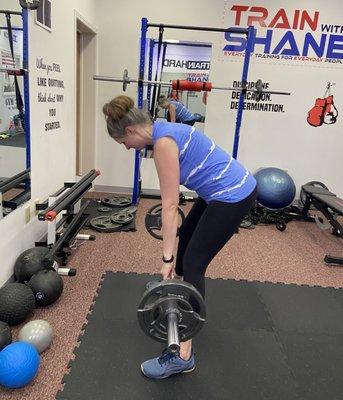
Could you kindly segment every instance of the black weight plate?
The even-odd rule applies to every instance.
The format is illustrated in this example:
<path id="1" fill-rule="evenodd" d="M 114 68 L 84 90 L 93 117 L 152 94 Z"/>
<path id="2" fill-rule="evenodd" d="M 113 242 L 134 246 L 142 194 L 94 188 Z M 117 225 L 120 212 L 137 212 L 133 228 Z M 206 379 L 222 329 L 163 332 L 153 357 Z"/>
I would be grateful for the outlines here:
<path id="1" fill-rule="evenodd" d="M 112 210 L 112 206 L 111 208 L 109 207 L 99 207 L 97 210 L 100 212 L 109 212 Z"/>
<path id="2" fill-rule="evenodd" d="M 137 211 L 137 207 L 135 206 L 129 206 L 131 207 L 127 207 L 118 211 L 118 213 L 122 213 L 126 212 L 124 213 L 135 214 Z"/>
<path id="3" fill-rule="evenodd" d="M 130 206 L 115 213 L 111 214 L 111 218 L 114 223 L 116 223 L 124 225 L 128 224 L 133 221 L 134 217 L 134 215 L 137 211 L 137 207 L 135 206 Z"/>
<path id="4" fill-rule="evenodd" d="M 134 215 L 130 213 L 122 213 L 118 212 L 118 213 L 111 214 L 110 217 L 113 223 L 115 224 L 119 224 L 124 225 L 128 224 L 133 221 L 134 217 Z"/>
<path id="5" fill-rule="evenodd" d="M 157 239 L 162 240 L 162 220 L 161 216 L 162 208 L 162 204 L 160 203 L 148 209 L 146 216 L 145 217 L 145 226 L 150 235 Z M 180 207 L 178 207 L 179 217 L 179 221 L 178 230 L 180 227 L 185 219 L 185 215 Z"/>
<path id="6" fill-rule="evenodd" d="M 131 204 L 131 198 L 127 197 L 117 196 L 110 198 L 105 198 L 101 200 L 102 204 L 103 204 L 106 206 L 110 207 L 127 206 Z"/>
<path id="7" fill-rule="evenodd" d="M 120 230 L 122 226 L 121 224 L 114 223 L 111 219 L 109 215 L 105 215 L 107 216 L 100 216 L 93 218 L 90 221 L 90 227 L 97 231 L 107 233 L 115 232 Z"/>
<path id="8" fill-rule="evenodd" d="M 128 75 L 128 70 L 126 69 L 124 69 L 123 76 L 123 90 L 125 93 L 127 86 L 127 84 L 131 83 L 130 82 Z"/>
<path id="9" fill-rule="evenodd" d="M 180 341 L 185 341 L 195 336 L 205 323 L 206 315 L 206 309 L 204 301 L 200 293 L 190 284 L 183 281 L 173 279 L 169 279 L 163 281 L 147 290 L 143 295 L 137 310 L 139 324 L 145 334 L 157 341 L 164 342 L 168 340 L 168 326 L 165 313 L 166 305 L 169 300 L 174 300 L 177 304 L 179 319 L 179 333 Z"/>

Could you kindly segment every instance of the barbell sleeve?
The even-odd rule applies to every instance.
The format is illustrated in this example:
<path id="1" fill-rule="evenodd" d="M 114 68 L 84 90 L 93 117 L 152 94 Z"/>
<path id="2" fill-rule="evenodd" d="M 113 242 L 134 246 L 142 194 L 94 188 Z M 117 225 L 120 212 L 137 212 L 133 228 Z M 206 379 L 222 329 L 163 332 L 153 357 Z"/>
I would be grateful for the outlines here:
<path id="1" fill-rule="evenodd" d="M 179 332 L 178 321 L 178 317 L 176 313 L 172 312 L 167 315 L 168 329 L 168 347 L 172 352 L 177 353 L 179 352 L 180 348 Z"/>
<path id="2" fill-rule="evenodd" d="M 255 89 L 236 88 L 230 87 L 225 87 L 213 86 L 212 89 L 215 90 L 222 90 L 237 91 L 241 91 L 252 92 L 262 94 L 268 94 L 287 95 L 291 95 L 291 93 L 289 92 L 279 91 L 265 90 L 259 91 Z"/>

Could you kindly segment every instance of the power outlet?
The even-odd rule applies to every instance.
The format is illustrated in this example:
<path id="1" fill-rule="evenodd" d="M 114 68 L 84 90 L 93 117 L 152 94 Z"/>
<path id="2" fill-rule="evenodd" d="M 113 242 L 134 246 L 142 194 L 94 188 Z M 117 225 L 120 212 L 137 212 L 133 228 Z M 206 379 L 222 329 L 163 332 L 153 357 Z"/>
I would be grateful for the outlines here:
<path id="1" fill-rule="evenodd" d="M 30 206 L 27 206 L 25 209 L 24 216 L 25 214 L 25 224 L 29 223 L 31 219 L 31 210 Z"/>

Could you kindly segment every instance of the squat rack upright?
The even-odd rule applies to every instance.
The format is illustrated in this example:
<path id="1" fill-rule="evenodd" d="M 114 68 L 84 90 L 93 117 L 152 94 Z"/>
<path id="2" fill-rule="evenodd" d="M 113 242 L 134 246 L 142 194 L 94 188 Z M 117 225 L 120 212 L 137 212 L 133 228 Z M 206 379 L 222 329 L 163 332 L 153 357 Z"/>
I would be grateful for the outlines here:
<path id="1" fill-rule="evenodd" d="M 254 28 L 250 26 L 247 28 L 220 28 L 197 26 L 176 25 L 153 23 L 149 23 L 147 18 L 142 18 L 141 23 L 140 57 L 139 68 L 138 97 L 138 107 L 142 109 L 143 107 L 143 83 L 145 71 L 146 49 L 148 28 L 170 29 L 191 30 L 196 31 L 219 32 L 224 33 L 229 32 L 239 34 L 246 35 L 247 39 L 247 43 L 245 51 L 241 81 L 243 85 L 247 82 L 249 65 L 255 34 Z M 232 154 L 234 158 L 237 158 L 239 142 L 240 130 L 244 106 L 244 95 L 240 95 L 239 100 L 236 119 L 234 142 Z M 132 199 L 132 204 L 137 204 L 141 189 L 140 184 L 140 174 L 141 152 L 136 149 L 135 154 L 134 181 Z M 244 93 L 244 88 L 241 92 Z"/>

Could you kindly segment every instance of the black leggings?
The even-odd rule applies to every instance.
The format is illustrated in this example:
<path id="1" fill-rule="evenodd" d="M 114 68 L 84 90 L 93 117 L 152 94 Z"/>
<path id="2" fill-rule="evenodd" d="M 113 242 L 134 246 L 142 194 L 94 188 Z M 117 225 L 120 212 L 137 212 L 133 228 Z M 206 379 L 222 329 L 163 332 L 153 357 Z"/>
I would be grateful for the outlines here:
<path id="1" fill-rule="evenodd" d="M 256 188 L 248 197 L 241 201 L 234 203 L 230 203 L 218 201 L 213 201 L 208 204 L 201 198 L 198 198 L 191 209 L 180 229 L 177 256 L 175 270 L 176 274 L 184 277 L 184 280 L 192 284 L 205 298 L 205 273 L 207 267 L 215 256 L 229 240 L 237 230 L 241 222 L 254 204 L 256 197 Z"/>
<path id="2" fill-rule="evenodd" d="M 182 122 L 177 120 L 176 122 L 178 122 L 192 126 L 195 124 L 196 120 L 194 118 L 193 120 L 185 121 Z"/>

